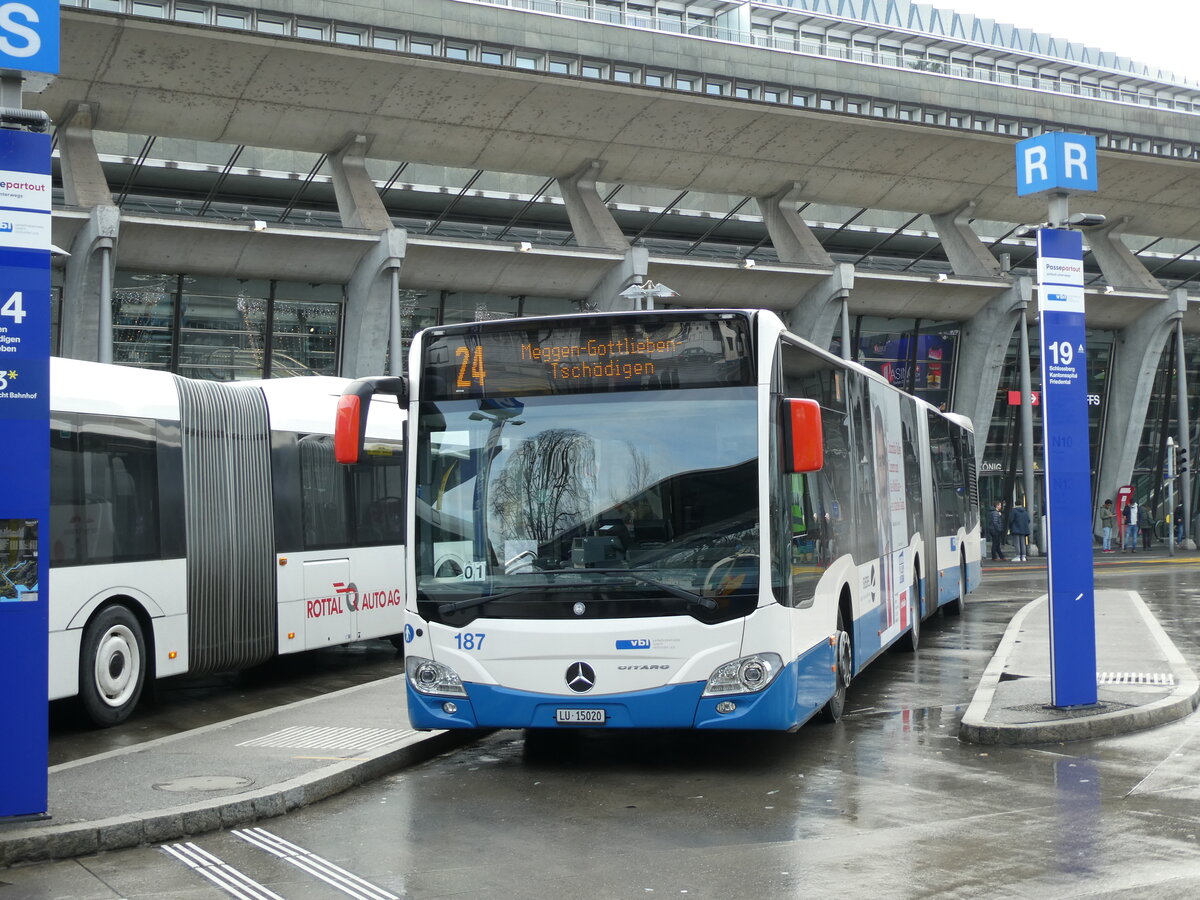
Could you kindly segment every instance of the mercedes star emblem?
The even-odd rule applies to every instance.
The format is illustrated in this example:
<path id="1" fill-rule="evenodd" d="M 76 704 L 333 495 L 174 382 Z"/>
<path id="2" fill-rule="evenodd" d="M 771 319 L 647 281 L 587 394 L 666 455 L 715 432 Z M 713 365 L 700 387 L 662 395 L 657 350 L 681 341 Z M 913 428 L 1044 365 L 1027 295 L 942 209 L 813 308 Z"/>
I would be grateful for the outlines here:
<path id="1" fill-rule="evenodd" d="M 589 691 L 595 684 L 595 673 L 591 666 L 583 662 L 576 662 L 569 666 L 566 673 L 566 683 L 571 690 L 580 693 Z"/>

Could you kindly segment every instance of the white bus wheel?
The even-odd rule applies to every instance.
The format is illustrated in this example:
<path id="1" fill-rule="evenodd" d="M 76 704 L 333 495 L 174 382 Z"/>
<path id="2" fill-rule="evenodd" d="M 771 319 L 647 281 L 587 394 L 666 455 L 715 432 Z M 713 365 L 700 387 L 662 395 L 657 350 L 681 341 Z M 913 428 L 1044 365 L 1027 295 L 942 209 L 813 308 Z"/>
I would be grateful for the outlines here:
<path id="1" fill-rule="evenodd" d="M 131 714 L 141 695 L 146 675 L 147 661 L 145 643 L 141 626 L 131 611 L 122 605 L 105 608 L 87 624 L 83 635 L 80 660 L 79 696 L 85 712 L 96 725 L 105 727 L 121 723 Z"/>

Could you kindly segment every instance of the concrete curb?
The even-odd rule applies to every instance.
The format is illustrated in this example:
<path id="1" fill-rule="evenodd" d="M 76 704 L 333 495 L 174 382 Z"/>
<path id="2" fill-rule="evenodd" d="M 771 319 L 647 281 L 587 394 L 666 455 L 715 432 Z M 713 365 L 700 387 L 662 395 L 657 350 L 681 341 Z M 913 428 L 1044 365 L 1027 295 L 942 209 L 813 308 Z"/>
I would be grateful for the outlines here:
<path id="1" fill-rule="evenodd" d="M 1071 719 L 1016 724 L 988 722 L 987 715 L 992 705 L 997 687 L 1026 617 L 1038 608 L 1043 610 L 1048 598 L 1042 597 L 1029 603 L 1014 616 L 981 679 L 980 685 L 960 724 L 959 737 L 964 742 L 993 745 L 1010 745 L 1073 741 L 1107 737 L 1147 729 L 1181 719 L 1195 710 L 1200 702 L 1200 682 L 1141 598 L 1134 592 L 1128 593 L 1171 668 L 1176 686 L 1166 697 L 1126 709 L 1079 716 Z"/>
<path id="2" fill-rule="evenodd" d="M 389 749 L 381 749 L 365 760 L 345 761 L 257 791 L 145 813 L 62 825 L 13 825 L 0 827 L 0 866 L 6 867 L 18 863 L 67 858 L 167 841 L 250 823 L 290 812 L 479 739 L 485 731 L 443 731 L 413 736 Z"/>

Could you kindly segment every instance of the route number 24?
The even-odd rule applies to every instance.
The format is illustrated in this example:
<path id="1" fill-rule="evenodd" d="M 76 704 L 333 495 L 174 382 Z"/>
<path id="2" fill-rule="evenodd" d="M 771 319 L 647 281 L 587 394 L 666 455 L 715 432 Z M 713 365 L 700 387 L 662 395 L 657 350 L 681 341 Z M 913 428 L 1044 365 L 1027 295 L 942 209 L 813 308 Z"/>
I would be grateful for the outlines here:
<path id="1" fill-rule="evenodd" d="M 481 388 L 485 385 L 486 374 L 484 363 L 483 346 L 477 346 L 472 349 L 466 346 L 458 346 L 455 351 L 461 362 L 456 384 L 460 388 L 469 388 L 476 384 Z"/>
<path id="2" fill-rule="evenodd" d="M 0 308 L 0 317 L 8 317 L 12 319 L 16 325 L 21 325 L 27 313 L 23 305 L 23 293 L 19 291 L 12 293 Z"/>

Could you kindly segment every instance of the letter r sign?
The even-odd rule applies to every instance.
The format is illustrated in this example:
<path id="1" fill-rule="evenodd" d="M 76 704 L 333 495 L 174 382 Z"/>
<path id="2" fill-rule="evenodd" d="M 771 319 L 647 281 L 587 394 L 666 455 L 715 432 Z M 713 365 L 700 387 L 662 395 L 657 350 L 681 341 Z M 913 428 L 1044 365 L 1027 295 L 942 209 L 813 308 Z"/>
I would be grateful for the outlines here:
<path id="1" fill-rule="evenodd" d="M 1022 196 L 1050 190 L 1067 191 L 1098 191 L 1096 144 L 1094 136 L 1054 132 L 1021 141 L 1015 145 L 1016 157 L 1017 195 Z"/>

